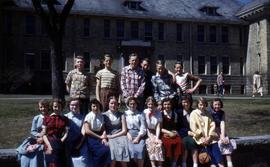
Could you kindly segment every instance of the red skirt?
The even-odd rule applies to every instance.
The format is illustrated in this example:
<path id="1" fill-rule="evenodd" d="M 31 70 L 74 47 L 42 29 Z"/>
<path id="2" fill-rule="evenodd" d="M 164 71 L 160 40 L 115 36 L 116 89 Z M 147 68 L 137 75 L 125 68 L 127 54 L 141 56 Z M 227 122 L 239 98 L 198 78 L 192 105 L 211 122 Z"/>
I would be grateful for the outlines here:
<path id="1" fill-rule="evenodd" d="M 184 148 L 183 144 L 182 139 L 178 136 L 171 138 L 167 137 L 163 135 L 162 137 L 162 141 L 165 149 L 165 156 L 168 158 L 174 158 L 176 161 L 179 157 L 179 156 L 183 154 L 184 152 Z"/>

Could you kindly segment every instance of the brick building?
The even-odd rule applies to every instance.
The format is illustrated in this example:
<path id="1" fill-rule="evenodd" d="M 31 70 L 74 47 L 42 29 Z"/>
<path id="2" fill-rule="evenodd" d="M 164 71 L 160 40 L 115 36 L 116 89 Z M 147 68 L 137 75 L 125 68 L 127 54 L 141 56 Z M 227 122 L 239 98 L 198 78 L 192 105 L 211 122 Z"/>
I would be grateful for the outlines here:
<path id="1" fill-rule="evenodd" d="M 101 57 L 105 53 L 110 53 L 115 57 L 113 68 L 120 71 L 123 66 L 127 64 L 127 58 L 130 52 L 137 52 L 141 58 L 149 57 L 152 62 L 151 66 L 154 71 L 155 59 L 165 59 L 167 68 L 172 70 L 176 60 L 184 61 L 184 70 L 199 76 L 203 79 L 203 83 L 197 93 L 205 93 L 210 94 L 214 93 L 214 86 L 217 76 L 222 70 L 225 75 L 225 85 L 226 93 L 231 94 L 247 93 L 248 84 L 246 65 L 247 60 L 248 23 L 236 16 L 242 6 L 237 0 L 226 0 L 226 3 L 219 0 L 177 0 L 173 1 L 167 0 L 139 0 L 80 0 L 75 2 L 66 24 L 65 35 L 63 43 L 63 51 L 65 58 L 65 74 L 73 68 L 73 61 L 74 55 L 80 54 L 84 56 L 87 61 L 87 69 L 93 76 L 99 67 Z M 46 93 L 50 92 L 51 79 L 50 74 L 49 42 L 46 31 L 39 18 L 34 12 L 30 0 L 6 0 L 2 2 L 1 16 L 0 47 L 0 79 L 1 88 L 0 92 Z M 57 5 L 63 5 L 65 0 L 57 0 Z"/>

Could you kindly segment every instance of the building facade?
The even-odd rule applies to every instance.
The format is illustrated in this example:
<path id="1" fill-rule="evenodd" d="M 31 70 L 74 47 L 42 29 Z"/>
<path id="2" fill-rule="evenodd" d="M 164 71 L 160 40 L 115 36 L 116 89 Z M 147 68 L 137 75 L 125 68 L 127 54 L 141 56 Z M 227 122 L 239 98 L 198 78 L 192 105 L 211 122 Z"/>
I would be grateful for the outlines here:
<path id="1" fill-rule="evenodd" d="M 249 30 L 248 45 L 246 63 L 246 88 L 247 92 L 252 92 L 252 76 L 257 70 L 262 76 L 263 91 L 265 94 L 269 94 L 270 82 L 270 41 L 270 16 L 270 0 L 258 0 L 250 3 L 243 7 L 237 14 L 238 17 L 249 22 Z"/>
<path id="2" fill-rule="evenodd" d="M 64 74 L 72 69 L 74 56 L 79 54 L 85 56 L 87 69 L 93 77 L 99 68 L 103 53 L 111 53 L 114 58 L 113 68 L 119 70 L 128 63 L 128 55 L 133 52 L 139 53 L 140 58 L 150 57 L 152 70 L 155 71 L 155 60 L 164 59 L 169 70 L 174 71 L 174 63 L 181 60 L 184 64 L 184 70 L 201 77 L 203 82 L 197 93 L 206 94 L 214 94 L 217 75 L 222 71 L 225 77 L 225 94 L 243 94 L 248 93 L 246 64 L 247 58 L 248 24 L 236 16 L 241 6 L 236 0 L 230 0 L 225 4 L 217 0 L 204 0 L 176 1 L 172 3 L 167 0 L 159 1 L 149 0 L 145 1 L 127 0 L 119 1 L 101 0 L 85 1 L 87 0 L 76 1 L 67 21 L 63 43 L 63 51 L 65 58 Z M 50 68 L 50 55 L 49 40 L 45 28 L 31 6 L 31 0 L 23 1 L 7 1 L 2 4 L 1 19 L 2 24 L 1 31 L 1 44 L 0 49 L 1 57 L 0 72 L 5 79 L 1 79 L 1 92 L 48 93 L 51 87 Z M 62 1 L 58 0 L 61 6 Z"/>

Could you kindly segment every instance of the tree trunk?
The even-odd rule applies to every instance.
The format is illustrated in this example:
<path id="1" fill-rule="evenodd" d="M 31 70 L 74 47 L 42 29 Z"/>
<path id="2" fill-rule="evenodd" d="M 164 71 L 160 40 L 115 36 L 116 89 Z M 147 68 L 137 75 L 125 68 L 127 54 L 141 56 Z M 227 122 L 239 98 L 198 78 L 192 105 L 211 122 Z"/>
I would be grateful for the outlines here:
<path id="1" fill-rule="evenodd" d="M 62 46 L 62 42 L 61 37 L 55 37 L 52 39 L 51 46 L 51 57 L 52 73 L 52 97 L 64 100 L 65 90 L 65 88 L 63 76 L 63 65 Z"/>

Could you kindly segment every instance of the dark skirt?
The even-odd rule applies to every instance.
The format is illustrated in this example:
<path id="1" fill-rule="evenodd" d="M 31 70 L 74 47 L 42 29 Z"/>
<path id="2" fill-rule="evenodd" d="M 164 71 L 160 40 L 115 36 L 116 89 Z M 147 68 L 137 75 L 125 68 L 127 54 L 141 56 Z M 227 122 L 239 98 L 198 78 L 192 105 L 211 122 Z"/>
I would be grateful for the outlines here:
<path id="1" fill-rule="evenodd" d="M 65 158 L 63 152 L 64 154 L 64 146 L 60 139 L 57 139 L 53 137 L 48 137 L 50 143 L 53 150 L 51 154 L 45 154 L 45 158 L 47 166 L 50 167 L 62 167 L 66 165 L 61 162 L 66 162 Z M 46 148 L 47 150 L 47 147 Z"/>
<path id="2" fill-rule="evenodd" d="M 186 150 L 194 150 L 198 148 L 198 146 L 193 138 L 189 136 L 187 136 L 183 138 L 183 140 L 184 146 Z"/>
<path id="3" fill-rule="evenodd" d="M 89 136 L 87 139 L 88 146 L 89 152 L 91 156 L 93 164 L 93 166 L 99 167 L 102 166 L 108 165 L 111 161 L 110 150 L 109 146 L 102 144 L 101 140 L 97 138 Z"/>

